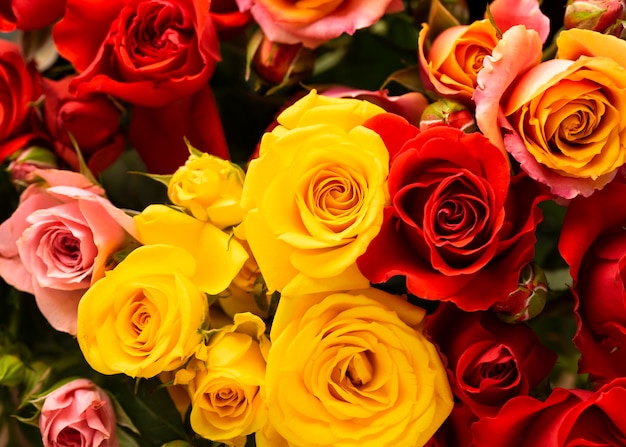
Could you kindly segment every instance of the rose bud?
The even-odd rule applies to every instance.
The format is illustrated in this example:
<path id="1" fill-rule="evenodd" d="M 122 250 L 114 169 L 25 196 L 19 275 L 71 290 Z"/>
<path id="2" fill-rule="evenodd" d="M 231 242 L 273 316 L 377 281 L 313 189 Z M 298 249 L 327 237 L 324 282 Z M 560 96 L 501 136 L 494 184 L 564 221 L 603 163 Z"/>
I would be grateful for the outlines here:
<path id="1" fill-rule="evenodd" d="M 471 133 L 477 130 L 473 114 L 463 105 L 457 101 L 445 99 L 442 99 L 427 106 L 423 112 L 420 121 L 420 130 L 424 130 L 435 126 L 439 126 L 443 125 L 457 128 L 466 133 Z"/>
<path id="2" fill-rule="evenodd" d="M 8 171 L 13 184 L 19 187 L 25 187 L 34 182 L 39 178 L 33 173 L 37 169 L 57 169 L 57 160 L 53 152 L 46 148 L 36 146 L 32 146 L 14 154 L 8 167 Z"/>
<path id="3" fill-rule="evenodd" d="M 252 66 L 255 72 L 267 83 L 276 85 L 291 84 L 306 78 L 312 72 L 315 60 L 314 53 L 311 49 L 306 48 L 301 44 L 288 44 L 272 42 L 264 35 L 259 32 L 250 41 L 251 49 L 254 55 L 252 59 Z"/>
<path id="4" fill-rule="evenodd" d="M 509 323 L 513 323 L 526 321 L 538 315 L 543 309 L 545 305 L 547 295 L 548 287 L 546 276 L 542 269 L 536 264 L 531 262 L 524 267 L 520 273 L 520 279 L 518 287 L 515 291 L 511 292 L 505 300 L 494 304 L 491 308 L 498 316 L 502 320 Z"/>
<path id="5" fill-rule="evenodd" d="M 564 18 L 564 25 L 566 29 L 575 28 L 587 29 L 600 32 L 611 33 L 619 33 L 620 26 L 615 26 L 620 21 L 624 19 L 626 11 L 626 5 L 624 0 L 573 0 L 567 5 Z"/>

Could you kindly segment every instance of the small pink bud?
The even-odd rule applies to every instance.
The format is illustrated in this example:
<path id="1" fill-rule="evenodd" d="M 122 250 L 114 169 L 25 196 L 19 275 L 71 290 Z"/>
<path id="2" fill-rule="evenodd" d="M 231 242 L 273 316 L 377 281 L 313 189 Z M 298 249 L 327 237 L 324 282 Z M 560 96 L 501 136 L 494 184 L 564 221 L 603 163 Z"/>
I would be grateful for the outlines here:
<path id="1" fill-rule="evenodd" d="M 300 44 L 287 44 L 272 42 L 263 35 L 258 43 L 252 59 L 252 66 L 255 72 L 266 82 L 273 85 L 291 84 L 299 81 L 305 78 L 312 72 L 315 60 L 314 52 L 310 49 L 304 47 Z M 251 44 L 254 45 L 255 39 L 251 39 Z"/>
<path id="2" fill-rule="evenodd" d="M 626 10 L 626 2 L 622 0 L 570 0 L 566 8 L 564 19 L 564 25 L 566 29 L 575 28 L 587 29 L 600 32 L 619 35 L 622 29 L 621 22 L 625 18 Z"/>
<path id="3" fill-rule="evenodd" d="M 11 180 L 16 186 L 24 187 L 38 180 L 34 174 L 35 169 L 46 169 L 50 168 L 57 169 L 57 159 L 53 152 L 45 148 L 37 146 L 32 146 L 14 154 L 8 168 Z"/>
<path id="4" fill-rule="evenodd" d="M 534 263 L 529 263 L 521 271 L 518 287 L 515 291 L 511 292 L 505 300 L 494 304 L 490 309 L 497 313 L 499 318 L 506 322 L 511 323 L 526 321 L 536 316 L 544 309 L 547 296 L 548 286 L 545 274 L 541 268 Z"/>

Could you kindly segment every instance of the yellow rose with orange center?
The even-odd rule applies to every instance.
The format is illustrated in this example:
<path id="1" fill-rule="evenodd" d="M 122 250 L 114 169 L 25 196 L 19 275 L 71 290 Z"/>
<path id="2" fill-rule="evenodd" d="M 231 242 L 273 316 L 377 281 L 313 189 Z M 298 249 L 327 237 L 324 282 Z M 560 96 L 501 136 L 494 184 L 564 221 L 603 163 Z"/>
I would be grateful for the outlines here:
<path id="1" fill-rule="evenodd" d="M 251 162 L 246 175 L 241 205 L 249 211 L 244 220 L 245 235 L 269 289 L 290 293 L 298 290 L 319 291 L 348 289 L 368 286 L 368 282 L 354 262 L 380 230 L 383 208 L 387 202 L 386 187 L 389 159 L 388 152 L 379 134 L 361 125 L 368 118 L 384 112 L 381 108 L 365 101 L 353 99 L 324 97 L 313 91 L 285 110 L 278 118 L 279 125 L 261 139 L 259 158 Z"/>
<path id="2" fill-rule="evenodd" d="M 469 103 L 477 83 L 477 74 L 482 69 L 484 58 L 490 55 L 497 44 L 499 39 L 495 28 L 488 19 L 473 22 L 469 25 L 454 26 L 446 29 L 435 38 L 428 50 L 426 42 L 430 27 L 425 23 L 419 33 L 418 50 L 419 62 L 426 82 L 431 84 L 433 89 L 441 96 Z"/>
<path id="3" fill-rule="evenodd" d="M 196 260 L 186 250 L 168 245 L 150 245 L 137 248 L 113 269 L 106 272 L 104 277 L 90 287 L 79 302 L 77 335 L 78 343 L 85 358 L 93 369 L 103 374 L 114 374 L 123 373 L 132 377 L 149 378 L 181 367 L 192 354 L 202 339 L 201 331 L 208 317 L 208 305 L 206 295 L 192 280 L 197 268 Z"/>
<path id="4" fill-rule="evenodd" d="M 186 385 L 191 401 L 190 423 L 193 430 L 205 438 L 226 443 L 230 445 L 245 445 L 245 436 L 259 430 L 266 422 L 267 412 L 261 391 L 265 381 L 266 356 L 269 349 L 269 339 L 264 335 L 265 325 L 258 316 L 248 313 L 236 314 L 233 324 L 221 328 L 212 334 L 207 344 L 200 346 L 195 356 L 184 369 L 177 372 L 174 384 Z"/>
<path id="5" fill-rule="evenodd" d="M 268 357 L 265 389 L 270 428 L 257 432 L 258 445 L 273 445 L 267 438 L 279 439 L 277 433 L 291 447 L 354 446 L 364 447 L 405 446 L 422 446 L 428 441 L 452 411 L 453 401 L 445 369 L 435 346 L 423 336 L 422 327 L 425 311 L 394 295 L 372 288 L 345 293 L 325 293 L 306 295 L 282 295 L 270 334 L 272 342 Z"/>

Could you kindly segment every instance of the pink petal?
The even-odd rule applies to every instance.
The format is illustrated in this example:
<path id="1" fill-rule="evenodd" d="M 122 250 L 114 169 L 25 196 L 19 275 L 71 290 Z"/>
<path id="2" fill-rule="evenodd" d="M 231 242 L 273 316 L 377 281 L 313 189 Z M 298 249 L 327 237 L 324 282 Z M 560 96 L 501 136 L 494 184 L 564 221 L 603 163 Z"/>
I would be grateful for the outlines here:
<path id="1" fill-rule="evenodd" d="M 473 99 L 476 105 L 476 121 L 479 128 L 486 137 L 495 145 L 504 151 L 504 144 L 500 127 L 502 126 L 510 128 L 502 113 L 501 104 L 502 99 L 517 78 L 531 67 L 538 64 L 541 59 L 542 45 L 538 34 L 532 30 L 528 30 L 519 24 L 511 28 L 503 34 L 502 39 L 494 49 L 491 56 L 486 57 L 477 78 L 477 86 L 473 95 Z"/>
<path id="2" fill-rule="evenodd" d="M 550 33 L 550 19 L 540 11 L 538 0 L 494 0 L 489 6 L 489 8 L 497 27 L 504 33 L 509 29 L 516 25 L 524 25 L 526 28 L 534 30 L 538 33 L 542 43 L 545 43 Z"/>

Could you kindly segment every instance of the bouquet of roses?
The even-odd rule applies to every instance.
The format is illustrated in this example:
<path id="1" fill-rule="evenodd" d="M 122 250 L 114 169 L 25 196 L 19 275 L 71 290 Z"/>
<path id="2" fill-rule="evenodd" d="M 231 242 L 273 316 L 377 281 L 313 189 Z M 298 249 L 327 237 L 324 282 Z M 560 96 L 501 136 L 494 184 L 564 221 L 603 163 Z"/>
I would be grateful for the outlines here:
<path id="1" fill-rule="evenodd" d="M 0 42 L 0 147 L 2 203 L 0 237 L 0 446 L 316 446 L 447 446 L 626 445 L 626 425 L 618 404 L 626 395 L 626 207 L 626 117 L 626 2 L 619 0 L 573 0 L 550 6 L 534 0 L 502 0 L 470 5 L 462 0 L 273 1 L 269 0 L 13 0 L 0 9 L 0 28 L 8 37 Z"/>

